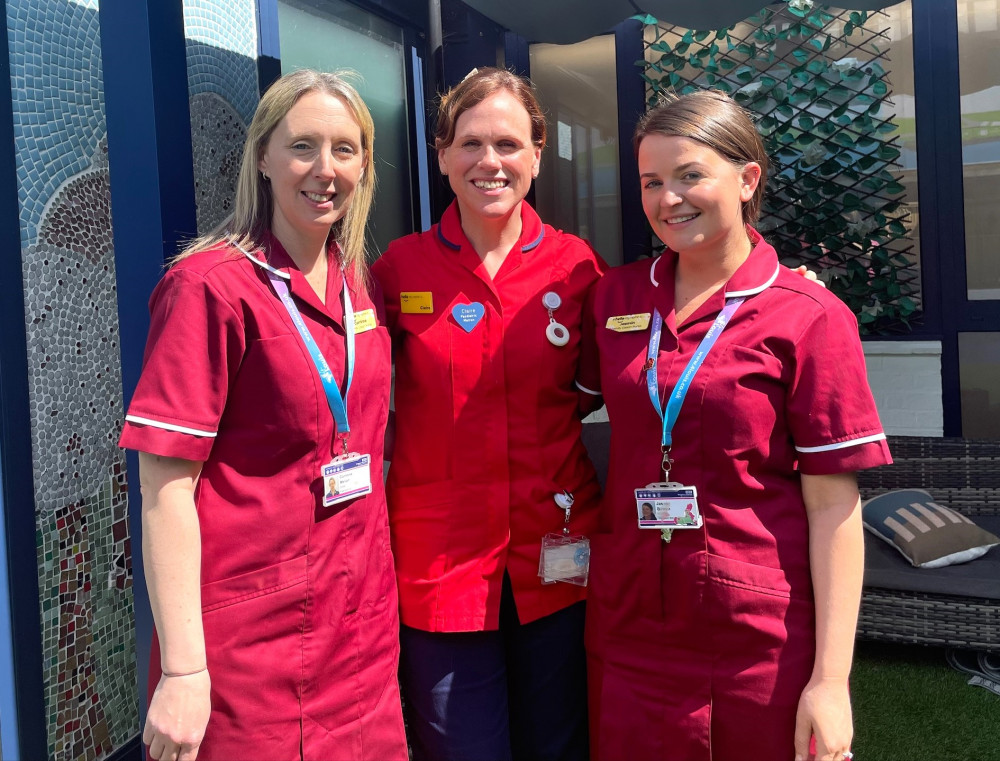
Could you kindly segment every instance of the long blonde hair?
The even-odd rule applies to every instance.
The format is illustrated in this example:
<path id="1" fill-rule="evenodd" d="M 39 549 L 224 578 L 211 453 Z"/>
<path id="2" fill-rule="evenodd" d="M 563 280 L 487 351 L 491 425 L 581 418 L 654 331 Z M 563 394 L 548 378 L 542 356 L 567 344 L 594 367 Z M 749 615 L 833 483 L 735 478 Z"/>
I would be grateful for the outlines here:
<path id="1" fill-rule="evenodd" d="M 356 90 L 346 79 L 352 73 L 343 71 L 328 73 L 304 69 L 284 75 L 270 86 L 262 97 L 248 130 L 238 177 L 233 214 L 213 230 L 189 243 L 173 261 L 178 261 L 192 254 L 228 241 L 248 251 L 261 248 L 270 229 L 273 210 L 273 202 L 270 185 L 261 175 L 258 166 L 273 131 L 300 98 L 310 92 L 319 91 L 340 99 L 348 108 L 360 127 L 364 162 L 364 170 L 355 189 L 352 201 L 345 215 L 331 227 L 330 236 L 341 248 L 345 267 L 350 266 L 363 283 L 366 277 L 365 260 L 365 229 L 373 200 L 376 180 L 373 161 L 374 125 L 368 108 Z"/>

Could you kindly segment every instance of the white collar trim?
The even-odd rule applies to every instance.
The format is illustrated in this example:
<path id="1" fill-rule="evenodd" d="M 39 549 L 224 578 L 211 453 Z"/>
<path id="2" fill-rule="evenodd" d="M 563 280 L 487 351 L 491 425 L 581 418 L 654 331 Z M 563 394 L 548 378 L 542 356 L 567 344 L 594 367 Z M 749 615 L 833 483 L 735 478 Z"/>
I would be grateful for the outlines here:
<path id="1" fill-rule="evenodd" d="M 780 271 L 780 262 L 768 280 L 759 286 L 753 288 L 740 291 L 726 291 L 725 298 L 747 297 L 761 292 L 774 283 L 777 278 Z M 663 257 L 658 255 L 652 262 L 650 268 L 649 277 L 651 282 L 654 287 L 658 287 L 659 283 L 655 275 L 655 269 L 657 264 Z"/>
<path id="2" fill-rule="evenodd" d="M 245 256 L 253 262 L 266 270 L 286 280 L 291 280 L 291 275 L 275 268 L 265 261 L 254 256 L 237 244 L 233 243 L 234 246 Z"/>
<path id="3" fill-rule="evenodd" d="M 754 295 L 761 292 L 770 286 L 776 279 L 780 271 L 780 263 L 776 268 L 774 272 L 768 280 L 759 286 L 753 288 L 740 291 L 727 291 L 725 294 L 725 298 L 745 297 Z"/>

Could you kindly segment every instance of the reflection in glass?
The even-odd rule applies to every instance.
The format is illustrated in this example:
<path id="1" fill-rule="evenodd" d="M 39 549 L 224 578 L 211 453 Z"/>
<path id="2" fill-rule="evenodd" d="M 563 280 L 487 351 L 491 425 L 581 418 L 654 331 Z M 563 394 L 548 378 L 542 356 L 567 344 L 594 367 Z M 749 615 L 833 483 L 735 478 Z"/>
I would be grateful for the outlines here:
<path id="1" fill-rule="evenodd" d="M 1000 333 L 959 333 L 959 353 L 962 420 L 962 436 L 969 438 L 991 438 L 1000 437 Z"/>
<path id="2" fill-rule="evenodd" d="M 280 53 L 283 73 L 307 67 L 327 71 L 350 68 L 362 76 L 353 82 L 371 111 L 376 130 L 375 161 L 378 183 L 369 229 L 378 252 L 384 251 L 390 241 L 413 231 L 410 181 L 404 52 L 401 29 L 340 0 L 278 0 Z"/>
<path id="3" fill-rule="evenodd" d="M 1000 30 L 1000 4 L 995 0 L 958 0 L 960 90 L 961 101 L 967 277 L 968 298 L 975 300 L 1000 300 L 1000 228 L 997 224 L 998 199 L 1000 195 Z"/>
<path id="4" fill-rule="evenodd" d="M 541 173 L 535 184 L 536 207 L 542 219 L 553 226 L 586 238 L 610 265 L 622 263 L 618 149 L 618 115 L 614 36 L 606 35 L 571 45 L 535 44 L 530 47 L 531 75 L 548 120 L 549 142 L 543 153 Z"/>

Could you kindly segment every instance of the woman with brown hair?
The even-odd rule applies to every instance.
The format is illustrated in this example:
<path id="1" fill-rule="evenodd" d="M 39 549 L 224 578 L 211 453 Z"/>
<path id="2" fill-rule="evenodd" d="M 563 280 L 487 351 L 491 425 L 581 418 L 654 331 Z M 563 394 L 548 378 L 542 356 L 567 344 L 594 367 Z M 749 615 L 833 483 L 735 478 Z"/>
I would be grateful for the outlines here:
<path id="1" fill-rule="evenodd" d="M 600 488 L 580 438 L 581 414 L 600 403 L 589 387 L 596 368 L 580 365 L 583 301 L 606 266 L 586 242 L 545 225 L 524 199 L 539 172 L 546 122 L 528 81 L 501 69 L 476 70 L 441 99 L 435 140 L 440 168 L 457 197 L 432 230 L 395 241 L 372 269 L 384 292 L 396 363 L 395 447 L 387 487 L 402 623 L 402 682 L 415 760 L 587 759 L 585 664 L 582 640 L 589 535 L 593 529 Z"/>
<path id="2" fill-rule="evenodd" d="M 849 759 L 852 728 L 848 681 L 861 587 L 863 544 L 855 471 L 891 461 L 867 380 L 856 320 L 841 301 L 780 265 L 775 251 L 752 226 L 759 214 L 769 161 L 752 121 L 729 97 L 717 92 L 700 92 L 667 101 L 640 120 L 635 137 L 644 210 L 654 232 L 668 247 L 662 256 L 613 270 L 594 288 L 594 321 L 600 380 L 611 423 L 610 467 L 599 532 L 594 538 L 587 634 L 593 754 L 603 761 L 642 759 L 646 761 L 744 761 L 806 758 L 813 738 L 817 760 Z M 637 506 L 656 499 L 666 507 L 685 506 L 685 520 L 650 528 L 637 519 Z M 619 315 L 643 316 L 643 330 L 619 331 L 611 329 Z"/>

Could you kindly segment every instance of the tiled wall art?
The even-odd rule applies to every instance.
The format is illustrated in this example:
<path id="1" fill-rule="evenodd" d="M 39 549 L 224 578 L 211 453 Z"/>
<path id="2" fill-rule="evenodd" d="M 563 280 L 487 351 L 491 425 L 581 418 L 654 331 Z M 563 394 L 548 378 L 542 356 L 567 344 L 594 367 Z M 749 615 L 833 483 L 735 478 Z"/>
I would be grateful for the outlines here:
<path id="1" fill-rule="evenodd" d="M 256 3 L 252 0 L 184 0 L 184 13 L 193 154 L 198 226 L 199 233 L 209 232 L 228 217 L 231 212 L 245 133 L 258 101 Z"/>
<path id="2" fill-rule="evenodd" d="M 138 733 L 133 603 L 125 460 L 116 446 L 123 418 L 116 282 L 111 217 L 97 0 L 6 0 L 7 16 L 27 340 L 45 705 L 50 759 L 104 759 Z"/>

